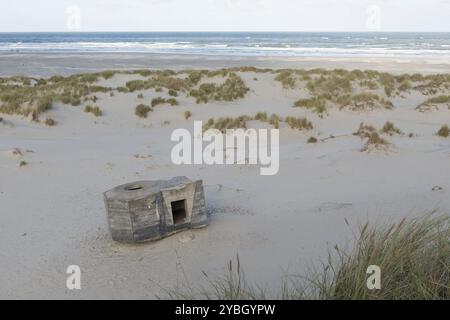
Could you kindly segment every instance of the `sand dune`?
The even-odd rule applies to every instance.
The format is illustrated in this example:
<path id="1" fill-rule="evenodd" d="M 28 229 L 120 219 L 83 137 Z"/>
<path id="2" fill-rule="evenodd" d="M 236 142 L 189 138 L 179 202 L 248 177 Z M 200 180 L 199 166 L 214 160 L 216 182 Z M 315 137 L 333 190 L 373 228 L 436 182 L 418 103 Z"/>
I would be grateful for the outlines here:
<path id="1" fill-rule="evenodd" d="M 430 112 L 417 112 L 416 107 L 431 96 L 412 91 L 392 97 L 393 110 L 381 108 L 371 111 L 340 110 L 337 106 L 330 107 L 325 117 L 304 108 L 293 108 L 294 101 L 308 96 L 304 88 L 287 89 L 270 73 L 238 72 L 250 90 L 244 98 L 230 102 L 216 101 L 201 105 L 185 94 L 178 95 L 179 106 L 159 105 L 145 119 L 135 116 L 135 107 L 159 96 L 170 99 L 166 89 L 160 94 L 154 88 L 133 92 L 96 93 L 103 115 L 98 117 L 84 111 L 85 101 L 79 106 L 69 106 L 58 102 L 45 114 L 57 122 L 50 127 L 21 116 L 1 114 L 0 127 L 0 223 L 3 227 L 0 233 L 0 268 L 1 298 L 125 298 L 154 298 L 164 288 L 173 286 L 187 278 L 194 282 L 202 279 L 202 270 L 220 274 L 228 260 L 239 254 L 249 280 L 277 287 L 282 273 L 299 271 L 325 257 L 328 245 L 349 243 L 353 236 L 345 218 L 354 228 L 368 220 L 375 222 L 391 222 L 407 216 L 417 216 L 434 209 L 450 210 L 450 138 L 437 137 L 435 133 L 443 124 L 450 124 L 450 111 L 446 105 Z M 211 217 L 211 226 L 202 230 L 185 232 L 161 241 L 139 245 L 123 245 L 111 241 L 101 192 L 130 181 L 163 179 L 178 175 L 204 180 L 207 204 Z M 170 160 L 172 131 L 177 128 L 192 129 L 194 120 L 245 115 L 254 116 L 258 111 L 282 116 L 306 117 L 315 125 L 311 131 L 301 131 L 290 128 L 284 121 L 280 125 L 280 172 L 274 176 L 259 176 L 259 166 L 174 166 Z M 387 121 L 393 122 L 404 134 L 380 135 L 389 142 L 388 152 L 361 152 L 366 140 L 354 135 L 362 121 L 380 130 Z M 69 292 L 66 288 L 66 267 L 75 264 L 83 271 L 83 291 Z M 97 85 L 116 88 L 142 76 L 119 74 L 99 81 Z M 416 63 L 392 63 L 392 70 L 416 71 Z M 248 127 L 272 127 L 267 123 L 250 119 Z M 356 65 L 341 60 L 338 65 L 352 68 Z M 306 143 L 311 136 L 318 138 L 318 143 Z M 193 116 L 187 121 L 184 114 L 189 110 Z M 0 56 L 0 65 L 4 65 L 6 56 Z M 289 60 L 282 65 L 299 65 Z M 28 70 L 30 74 L 41 74 L 35 70 Z"/>

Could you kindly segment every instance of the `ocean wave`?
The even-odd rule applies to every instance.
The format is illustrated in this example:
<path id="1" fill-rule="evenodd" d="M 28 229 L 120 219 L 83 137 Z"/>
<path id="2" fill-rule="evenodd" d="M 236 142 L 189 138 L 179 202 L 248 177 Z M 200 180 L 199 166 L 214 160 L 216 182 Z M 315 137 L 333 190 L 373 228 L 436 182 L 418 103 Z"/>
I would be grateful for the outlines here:
<path id="1" fill-rule="evenodd" d="M 0 42 L 0 51 L 27 52 L 113 52 L 166 53 L 220 55 L 266 56 L 270 55 L 277 56 L 351 56 L 355 55 L 374 56 L 450 56 L 450 44 L 431 45 L 429 42 L 414 46 L 412 42 L 401 45 L 382 45 L 358 43 L 330 43 L 322 46 L 311 43 L 303 44 L 283 41 L 279 42 L 229 42 L 206 42 L 184 41 L 162 42 L 125 41 L 107 42 L 80 41 L 78 42 L 45 42 L 41 43 L 33 42 Z"/>

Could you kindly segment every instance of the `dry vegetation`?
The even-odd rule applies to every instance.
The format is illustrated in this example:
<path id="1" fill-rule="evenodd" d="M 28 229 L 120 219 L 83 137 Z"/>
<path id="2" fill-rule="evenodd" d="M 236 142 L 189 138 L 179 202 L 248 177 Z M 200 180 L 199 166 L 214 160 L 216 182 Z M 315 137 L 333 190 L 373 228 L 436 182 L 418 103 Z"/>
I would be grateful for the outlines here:
<path id="1" fill-rule="evenodd" d="M 101 117 L 103 115 L 103 111 L 99 108 L 101 107 L 95 106 L 93 107 L 89 105 L 87 105 L 84 110 L 84 112 L 88 113 L 92 113 L 95 117 Z"/>
<path id="2" fill-rule="evenodd" d="M 56 121 L 52 118 L 48 117 L 45 119 L 45 123 L 44 121 L 45 125 L 46 125 L 51 127 L 56 125 Z"/>
<path id="3" fill-rule="evenodd" d="M 327 113 L 327 109 L 326 106 L 327 100 L 322 97 L 313 97 L 315 98 L 305 99 L 301 99 L 297 101 L 294 103 L 294 107 L 300 107 L 308 109 L 322 116 L 323 115 Z"/>
<path id="4" fill-rule="evenodd" d="M 398 135 L 402 135 L 403 133 L 399 128 L 395 127 L 395 125 L 391 122 L 387 121 L 381 130 L 381 133 L 391 135 L 389 136 Z"/>
<path id="5" fill-rule="evenodd" d="M 433 109 L 438 109 L 440 105 L 446 105 L 450 110 L 450 95 L 441 95 L 429 99 L 420 104 L 416 109 L 421 112 L 429 111 Z"/>
<path id="6" fill-rule="evenodd" d="M 204 125 L 203 130 L 206 131 L 210 129 L 216 129 L 224 133 L 229 129 L 241 129 L 239 128 L 246 129 L 247 127 L 247 121 L 251 120 L 251 117 L 246 116 L 244 115 L 245 116 L 240 116 L 235 118 L 227 117 L 223 117 L 216 119 L 212 119 L 214 118 L 209 119 L 207 123 Z"/>
<path id="7" fill-rule="evenodd" d="M 418 219 L 404 219 L 400 223 L 383 227 L 374 227 L 368 224 L 361 227 L 355 243 L 349 250 L 336 246 L 329 251 L 328 258 L 318 267 L 304 274 L 296 274 L 283 277 L 279 290 L 270 290 L 260 286 L 254 286 L 247 281 L 238 256 L 236 263 L 229 262 L 225 276 L 213 276 L 205 273 L 206 286 L 192 286 L 186 278 L 182 285 L 170 290 L 163 290 L 167 298 L 188 300 L 201 299 L 232 300 L 262 300 L 266 299 L 305 300 L 313 299 L 324 300 L 450 300 L 450 219 L 448 215 L 439 216 L 434 213 Z M 377 265 L 382 271 L 381 290 L 369 290 L 367 286 L 367 267 Z"/>
<path id="8" fill-rule="evenodd" d="M 313 124 L 307 118 L 303 117 L 286 117 L 285 121 L 288 125 L 289 127 L 293 129 L 297 129 L 301 131 L 304 130 L 308 131 L 313 129 Z"/>
<path id="9" fill-rule="evenodd" d="M 157 98 L 152 99 L 151 104 L 152 108 L 153 108 L 159 105 L 164 104 L 168 104 L 171 106 L 175 106 L 179 105 L 179 103 L 176 99 L 172 98 L 166 99 L 161 97 L 157 97 Z"/>
<path id="10" fill-rule="evenodd" d="M 149 112 L 152 111 L 152 107 L 151 109 L 148 105 L 143 104 L 139 104 L 135 109 L 135 115 L 142 118 L 147 118 Z"/>
<path id="11" fill-rule="evenodd" d="M 282 122 L 286 123 L 290 128 L 299 130 L 300 131 L 308 131 L 313 129 L 313 125 L 311 121 L 304 117 L 287 117 L 284 119 L 278 115 L 273 114 L 269 117 L 266 112 L 259 112 L 252 117 L 247 115 L 243 115 L 235 118 L 228 117 L 224 117 L 216 119 L 212 118 L 205 124 L 203 130 L 206 131 L 210 129 L 217 129 L 224 133 L 228 129 L 236 129 L 240 128 L 245 129 L 247 128 L 247 122 L 252 120 L 264 122 L 272 125 L 275 129 L 279 129 L 281 121 Z"/>
<path id="12" fill-rule="evenodd" d="M 450 108 L 450 75 L 446 74 L 423 75 L 417 74 L 394 75 L 387 73 L 368 70 L 355 70 L 351 71 L 340 69 L 331 70 L 321 69 L 303 70 L 285 69 L 277 70 L 248 67 L 239 67 L 214 70 L 183 70 L 179 71 L 163 70 L 106 71 L 97 73 L 73 75 L 68 77 L 56 76 L 48 78 L 18 77 L 0 78 L 0 113 L 28 116 L 38 122 L 41 115 L 52 109 L 55 103 L 74 106 L 84 106 L 89 102 L 96 104 L 100 93 L 107 93 L 112 97 L 116 93 L 138 92 L 137 99 L 144 99 L 143 90 L 153 90 L 158 93 L 167 92 L 168 98 L 161 97 L 151 97 L 151 107 L 163 104 L 176 105 L 180 103 L 174 98 L 181 96 L 194 98 L 197 104 L 224 101 L 234 101 L 246 97 L 250 89 L 240 75 L 242 73 L 265 73 L 274 75 L 275 81 L 279 82 L 287 90 L 306 90 L 308 95 L 296 101 L 293 106 L 310 110 L 322 117 L 328 114 L 329 108 L 333 107 L 355 111 L 367 111 L 379 109 L 390 109 L 394 107 L 390 99 L 414 92 L 432 96 L 417 107 L 418 111 L 426 111 L 443 106 Z M 114 88 L 99 85 L 101 80 L 110 79 L 119 74 L 142 77 L 140 79 L 130 80 L 125 85 Z M 281 120 L 274 118 L 270 120 L 274 126 L 278 127 Z"/>
<path id="13" fill-rule="evenodd" d="M 281 83 L 285 89 L 294 90 L 306 89 L 311 96 L 297 101 L 294 106 L 306 108 L 322 116 L 327 115 L 327 108 L 335 105 L 339 107 L 355 111 L 368 111 L 378 109 L 392 109 L 394 104 L 388 99 L 415 92 L 427 95 L 435 95 L 440 93 L 441 95 L 428 100 L 418 107 L 422 109 L 427 108 L 431 105 L 450 103 L 450 97 L 445 95 L 450 89 L 450 75 L 444 74 L 429 75 L 425 76 L 418 74 L 405 74 L 396 76 L 391 74 L 368 70 L 364 71 L 358 70 L 349 71 L 340 69 L 330 70 L 321 69 L 305 70 L 284 69 L 275 71 L 275 80 Z"/>
<path id="14" fill-rule="evenodd" d="M 450 129 L 448 125 L 443 125 L 437 132 L 436 134 L 441 137 L 442 137 L 446 138 L 450 136 Z"/>
<path id="15" fill-rule="evenodd" d="M 242 79 L 235 73 L 242 71 L 257 71 L 252 68 L 234 68 L 212 71 L 201 70 L 195 71 L 190 70 L 177 72 L 169 70 L 156 71 L 148 70 L 120 71 L 106 71 L 97 73 L 73 75 L 68 77 L 56 76 L 48 78 L 18 77 L 0 78 L 0 113 L 27 116 L 32 115 L 33 120 L 38 120 L 40 115 L 52 109 L 53 104 L 58 102 L 66 105 L 79 106 L 88 101 L 96 103 L 98 99 L 95 93 L 108 93 L 113 98 L 114 92 L 125 93 L 153 89 L 157 92 L 161 92 L 167 88 L 170 98 L 160 103 L 167 103 L 171 105 L 178 105 L 178 101 L 173 98 L 184 92 L 186 96 L 194 96 L 198 103 L 212 101 L 232 101 L 244 97 L 249 90 Z M 115 88 L 99 86 L 98 82 L 103 79 L 112 79 L 117 74 L 134 75 L 149 78 L 145 80 L 129 80 L 125 85 Z M 200 84 L 203 78 L 211 78 L 214 77 L 225 77 L 224 83 L 218 85 L 205 83 Z M 140 92 L 136 98 L 141 99 L 145 96 Z"/>
<path id="16" fill-rule="evenodd" d="M 190 96 L 194 97 L 198 103 L 207 103 L 213 101 L 232 101 L 244 98 L 247 93 L 250 89 L 246 85 L 242 78 L 235 74 L 236 73 L 231 73 L 224 83 L 220 85 L 216 85 L 215 83 L 204 83 L 200 85 L 198 89 L 194 89 L 190 91 Z"/>
<path id="17" fill-rule="evenodd" d="M 318 142 L 318 139 L 315 137 L 310 137 L 307 141 L 308 144 L 314 144 Z"/>
<path id="18" fill-rule="evenodd" d="M 363 147 L 361 151 L 363 152 L 370 151 L 374 149 L 379 150 L 385 150 L 390 143 L 385 139 L 380 136 L 380 134 L 374 126 L 361 123 L 358 129 L 353 135 L 358 136 L 365 141 Z"/>

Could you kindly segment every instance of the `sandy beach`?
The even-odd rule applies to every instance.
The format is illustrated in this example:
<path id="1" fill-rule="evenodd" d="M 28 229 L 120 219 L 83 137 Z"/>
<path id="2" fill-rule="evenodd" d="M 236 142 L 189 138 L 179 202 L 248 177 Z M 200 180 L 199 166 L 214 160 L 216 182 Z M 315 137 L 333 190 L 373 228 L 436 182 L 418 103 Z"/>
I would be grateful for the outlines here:
<path id="1" fill-rule="evenodd" d="M 449 94 L 448 89 L 429 96 L 414 90 L 407 90 L 389 98 L 394 107 L 355 111 L 330 107 L 325 117 L 306 108 L 293 108 L 294 102 L 309 95 L 301 84 L 291 90 L 275 80 L 277 73 L 238 72 L 249 90 L 244 98 L 229 102 L 216 100 L 200 105 L 188 94 L 178 94 L 178 106 L 157 105 L 146 119 L 135 116 L 135 107 L 141 103 L 149 104 L 156 97 L 170 98 L 166 89 L 159 93 L 154 88 L 122 93 L 115 90 L 130 81 L 150 78 L 134 74 L 117 74 L 94 83 L 99 86 L 115 88 L 113 96 L 108 92 L 95 94 L 103 114 L 99 118 L 83 110 L 87 102 L 72 106 L 57 102 L 44 114 L 56 121 L 56 126 L 47 126 L 20 115 L 1 114 L 0 131 L 0 263 L 0 299 L 153 299 L 164 295 L 164 290 L 185 282 L 203 283 L 203 270 L 209 274 L 222 274 L 228 261 L 239 255 L 248 280 L 277 290 L 283 275 L 300 272 L 327 257 L 327 249 L 337 244 L 344 246 L 351 244 L 358 226 L 369 221 L 376 224 L 397 222 L 404 217 L 421 216 L 435 209 L 445 213 L 450 212 L 450 138 L 437 137 L 436 132 L 445 124 L 450 125 L 450 109 L 447 103 L 420 113 L 416 107 L 434 95 Z M 253 66 L 260 68 L 375 70 L 395 74 L 410 73 L 433 74 L 450 72 L 450 63 L 442 60 L 387 58 L 331 58 L 208 57 L 183 55 L 117 54 L 31 54 L 9 53 L 0 55 L 0 77 L 21 75 L 35 77 L 65 76 L 109 70 L 149 69 L 154 70 L 219 69 L 225 67 Z M 210 224 L 206 229 L 183 232 L 160 241 L 136 245 L 119 244 L 112 241 L 108 229 L 102 192 L 131 181 L 165 179 L 181 175 L 204 181 Z M 170 156 L 174 144 L 169 137 L 176 128 L 193 129 L 193 121 L 221 117 L 254 116 L 259 111 L 284 117 L 306 117 L 315 125 L 311 131 L 292 130 L 284 121 L 280 125 L 280 172 L 274 176 L 260 176 L 258 166 L 241 166 L 173 165 Z M 404 134 L 383 135 L 390 144 L 382 151 L 362 152 L 364 140 L 354 134 L 362 122 L 380 130 L 389 120 Z M 69 291 L 66 287 L 66 270 L 69 265 L 79 265 L 83 272 L 82 291 Z M 249 120 L 247 126 L 253 128 L 270 126 L 255 120 Z M 306 143 L 311 136 L 318 138 L 318 143 Z M 184 114 L 189 110 L 193 116 L 186 121 Z M 219 77 L 211 80 L 219 83 L 224 80 Z"/>
<path id="2" fill-rule="evenodd" d="M 0 76 L 12 76 L 21 75 L 41 77 L 49 77 L 56 74 L 66 76 L 74 74 L 94 72 L 101 70 L 118 70 L 141 69 L 149 68 L 178 70 L 191 69 L 212 69 L 249 66 L 278 69 L 291 68 L 303 69 L 324 68 L 332 69 L 336 68 L 369 70 L 376 70 L 396 74 L 417 72 L 422 74 L 441 73 L 450 73 L 450 67 L 447 57 L 428 57 L 424 56 L 410 57 L 364 57 L 358 56 L 336 57 L 327 57 L 313 56 L 309 57 L 243 56 L 202 55 L 182 54 L 132 53 L 28 53 L 3 52 L 0 55 Z"/>

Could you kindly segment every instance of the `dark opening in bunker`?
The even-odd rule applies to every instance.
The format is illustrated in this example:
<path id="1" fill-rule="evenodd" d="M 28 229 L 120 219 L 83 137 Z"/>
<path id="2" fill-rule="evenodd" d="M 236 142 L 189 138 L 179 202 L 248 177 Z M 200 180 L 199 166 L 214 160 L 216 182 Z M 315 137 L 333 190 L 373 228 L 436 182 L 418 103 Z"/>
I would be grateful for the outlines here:
<path id="1" fill-rule="evenodd" d="M 186 215 L 186 200 L 179 200 L 181 201 L 176 201 L 171 203 L 173 219 L 174 225 L 177 225 L 185 223 Z"/>

